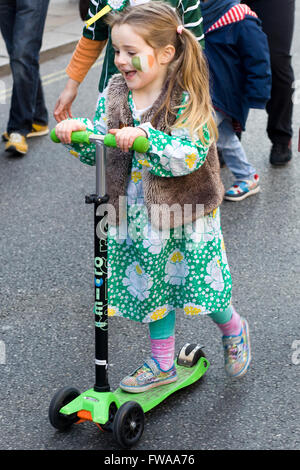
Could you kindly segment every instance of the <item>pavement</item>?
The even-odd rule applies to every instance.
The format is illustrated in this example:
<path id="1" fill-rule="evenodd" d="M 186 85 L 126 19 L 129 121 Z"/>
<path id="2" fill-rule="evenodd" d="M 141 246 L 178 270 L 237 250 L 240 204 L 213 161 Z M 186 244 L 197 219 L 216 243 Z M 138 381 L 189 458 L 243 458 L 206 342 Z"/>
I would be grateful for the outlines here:
<path id="1" fill-rule="evenodd" d="M 236 309 L 248 320 L 251 334 L 252 360 L 250 371 L 240 380 L 231 380 L 225 375 L 221 337 L 215 325 L 207 318 L 189 318 L 178 312 L 176 323 L 176 353 L 185 342 L 200 343 L 211 365 L 201 381 L 175 394 L 162 404 L 147 413 L 144 435 L 132 452 L 138 451 L 142 459 L 146 459 L 147 452 L 159 451 L 164 456 L 174 449 L 180 457 L 195 453 L 195 463 L 203 466 L 204 450 L 300 450 L 300 421 L 299 376 L 300 368 L 299 289 L 300 177 L 299 154 L 297 150 L 300 118 L 300 3 L 296 2 L 295 34 L 292 51 L 295 78 L 293 160 L 283 168 L 273 168 L 269 163 L 270 143 L 266 135 L 267 116 L 264 110 L 251 110 L 242 140 L 249 160 L 256 168 L 261 178 L 261 192 L 239 203 L 224 202 L 221 207 L 222 225 L 228 259 L 233 279 L 233 298 Z M 94 358 L 93 209 L 85 204 L 85 195 L 93 193 L 95 185 L 94 167 L 82 164 L 61 146 L 52 143 L 49 136 L 29 140 L 29 153 L 24 157 L 15 157 L 4 151 L 4 143 L 0 143 L 0 439 L 0 450 L 76 450 L 77 461 L 80 449 L 94 451 L 100 466 L 106 454 L 113 456 L 118 449 L 111 433 L 100 433 L 98 427 L 84 422 L 65 433 L 54 430 L 48 420 L 48 407 L 54 394 L 61 386 L 74 386 L 82 392 L 91 387 L 94 381 Z M 140 364 L 149 355 L 148 326 L 114 317 L 109 321 L 109 383 L 114 391 L 121 378 Z M 52 110 L 67 80 L 65 70 L 71 56 L 71 51 L 41 63 L 41 76 L 52 129 L 55 124 Z M 99 62 L 87 75 L 72 106 L 73 116 L 93 119 L 101 67 Z M 3 93 L 0 97 L 0 132 L 4 129 L 9 115 L 12 78 L 9 74 L 2 79 Z M 232 175 L 226 167 L 220 172 L 226 188 L 232 183 Z M 209 452 L 208 456 L 210 465 L 213 453 Z"/>
<path id="2" fill-rule="evenodd" d="M 44 32 L 43 41 L 40 53 L 40 62 L 51 59 L 60 54 L 64 54 L 73 51 L 77 42 L 81 36 L 84 24 L 79 15 L 78 0 L 50 0 L 46 22 Z M 0 37 L 0 77 L 10 73 L 9 59 L 5 44 L 1 34 Z"/>

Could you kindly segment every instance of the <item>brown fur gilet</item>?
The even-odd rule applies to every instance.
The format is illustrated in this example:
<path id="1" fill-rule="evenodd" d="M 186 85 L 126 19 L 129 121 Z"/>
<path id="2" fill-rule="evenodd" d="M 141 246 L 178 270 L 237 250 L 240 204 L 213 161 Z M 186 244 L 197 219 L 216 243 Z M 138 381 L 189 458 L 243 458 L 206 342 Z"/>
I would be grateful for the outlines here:
<path id="1" fill-rule="evenodd" d="M 150 173 L 146 167 L 143 168 L 142 177 L 145 203 L 151 223 L 154 227 L 164 229 L 164 220 L 168 220 L 169 228 L 173 228 L 182 224 L 192 222 L 199 216 L 199 207 L 203 207 L 200 215 L 206 215 L 219 206 L 223 200 L 224 188 L 221 181 L 219 161 L 215 144 L 211 144 L 205 162 L 201 167 L 188 175 L 172 177 L 160 177 Z M 126 188 L 132 160 L 132 152 L 126 153 L 118 149 L 108 148 L 107 153 L 107 186 L 110 197 L 109 202 L 114 206 L 117 216 L 117 225 L 119 222 L 119 198 L 126 195 Z M 133 120 L 128 101 L 128 88 L 121 74 L 116 74 L 109 80 L 106 111 L 108 129 L 124 126 L 133 126 Z M 170 135 L 170 129 L 165 125 L 164 112 L 160 112 L 157 118 L 153 123 L 154 116 L 164 99 L 167 89 L 166 85 L 150 110 L 146 111 L 142 118 L 142 123 L 151 122 L 156 129 Z M 171 97 L 171 110 L 182 103 L 182 89 L 175 87 Z M 169 206 L 173 206 L 169 222 L 169 215 L 164 219 L 164 213 Z M 168 117 L 169 125 L 173 124 L 177 118 L 175 114 Z M 188 215 L 183 215 L 184 205 L 189 205 Z"/>

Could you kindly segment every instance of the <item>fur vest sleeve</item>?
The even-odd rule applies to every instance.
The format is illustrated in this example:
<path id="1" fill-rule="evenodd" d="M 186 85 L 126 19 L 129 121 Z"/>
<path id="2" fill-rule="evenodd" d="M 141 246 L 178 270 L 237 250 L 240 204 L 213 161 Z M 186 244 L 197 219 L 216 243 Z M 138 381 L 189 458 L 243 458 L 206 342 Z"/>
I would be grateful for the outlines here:
<path id="1" fill-rule="evenodd" d="M 224 188 L 221 181 L 219 161 L 215 144 L 211 144 L 205 162 L 200 168 L 187 175 L 168 178 L 154 175 L 145 167 L 142 174 L 145 202 L 151 223 L 155 227 L 161 229 L 175 228 L 194 221 L 198 218 L 211 212 L 221 204 L 224 194 Z M 132 153 L 125 153 L 118 149 L 108 148 L 107 153 L 107 185 L 111 203 L 114 207 L 116 212 L 116 222 L 119 223 L 126 211 L 126 201 L 125 197 L 128 178 L 131 169 Z M 128 101 L 128 88 L 122 75 L 118 74 L 111 78 L 108 87 L 106 110 L 108 129 L 126 126 L 133 126 L 133 120 Z M 170 135 L 170 126 L 176 121 L 176 113 L 169 113 L 167 123 L 165 119 L 165 111 L 160 111 L 156 114 L 164 100 L 167 92 L 167 84 L 151 108 L 142 116 L 142 122 L 151 122 L 156 129 Z M 171 98 L 171 110 L 181 104 L 183 90 L 175 86 Z"/>

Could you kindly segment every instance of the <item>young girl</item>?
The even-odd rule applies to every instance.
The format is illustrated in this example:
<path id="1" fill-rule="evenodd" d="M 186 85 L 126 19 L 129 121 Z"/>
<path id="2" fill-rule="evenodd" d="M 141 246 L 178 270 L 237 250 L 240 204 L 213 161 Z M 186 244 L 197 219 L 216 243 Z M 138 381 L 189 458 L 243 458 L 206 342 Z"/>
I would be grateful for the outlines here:
<path id="1" fill-rule="evenodd" d="M 193 35 L 182 26 L 176 13 L 166 4 L 151 2 L 146 4 L 129 8 L 109 17 L 116 65 L 121 73 L 112 77 L 107 88 L 99 98 L 94 125 L 87 120 L 66 120 L 56 125 L 56 134 L 64 144 L 69 144 L 71 132 L 87 128 L 94 132 L 104 134 L 108 131 L 116 136 L 118 149 L 108 149 L 107 167 L 108 193 L 117 213 L 117 224 L 108 226 L 109 316 L 117 315 L 148 324 L 151 344 L 151 357 L 119 383 L 125 391 L 138 393 L 177 380 L 174 361 L 175 327 L 175 309 L 180 308 L 188 315 L 208 314 L 219 327 L 223 335 L 226 373 L 234 377 L 243 376 L 250 364 L 250 347 L 247 321 L 240 317 L 231 304 L 231 279 L 220 224 L 219 206 L 224 194 L 219 174 L 219 164 L 214 141 L 216 130 L 212 115 L 206 64 L 199 46 Z M 73 144 L 70 151 L 76 151 L 82 163 L 94 164 L 95 148 Z M 147 136 L 151 147 L 144 155 L 128 151 L 137 136 Z M 118 209 L 118 201 L 126 195 L 127 220 Z"/>

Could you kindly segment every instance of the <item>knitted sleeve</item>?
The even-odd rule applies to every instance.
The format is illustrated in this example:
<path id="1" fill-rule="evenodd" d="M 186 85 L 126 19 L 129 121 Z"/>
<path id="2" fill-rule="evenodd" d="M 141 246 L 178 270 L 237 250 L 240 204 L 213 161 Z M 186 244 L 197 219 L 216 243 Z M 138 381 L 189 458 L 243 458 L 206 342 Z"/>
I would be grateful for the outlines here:
<path id="1" fill-rule="evenodd" d="M 91 67 L 98 58 L 106 43 L 106 40 L 102 41 L 92 40 L 82 36 L 77 45 L 70 62 L 67 67 L 66 72 L 68 76 L 72 79 L 81 83 L 85 77 Z"/>

